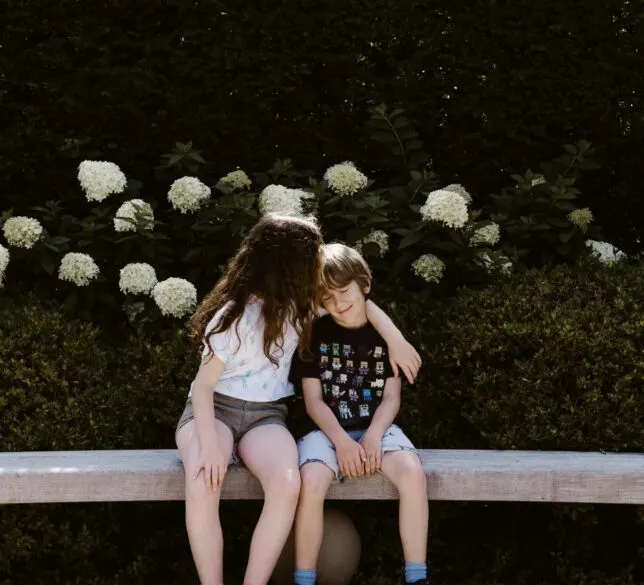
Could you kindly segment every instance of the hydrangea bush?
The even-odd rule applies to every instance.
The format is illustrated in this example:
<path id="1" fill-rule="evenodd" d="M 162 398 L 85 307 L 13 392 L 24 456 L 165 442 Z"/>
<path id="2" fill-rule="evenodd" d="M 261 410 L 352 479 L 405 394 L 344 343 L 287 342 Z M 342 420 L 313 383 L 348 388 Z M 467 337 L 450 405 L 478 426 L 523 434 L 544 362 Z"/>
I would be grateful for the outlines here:
<path id="1" fill-rule="evenodd" d="M 565 147 L 564 155 L 541 165 L 540 173 L 512 174 L 513 184 L 491 197 L 477 191 L 475 186 L 441 180 L 434 171 L 421 139 L 402 109 L 374 108 L 364 131 L 382 148 L 382 168 L 370 172 L 355 161 L 331 161 L 322 172 L 296 169 L 290 159 L 279 160 L 266 172 L 247 173 L 243 168 L 233 169 L 213 183 L 200 177 L 206 162 L 190 143 L 177 143 L 174 152 L 162 156 L 162 164 L 155 170 L 163 188 L 150 192 L 112 161 L 83 160 L 78 166 L 79 193 L 87 199 L 87 217 L 80 218 L 66 214 L 60 203 L 51 201 L 32 210 L 35 217 L 4 213 L 1 222 L 6 247 L 0 247 L 0 282 L 10 283 L 31 272 L 35 281 L 64 296 L 64 304 L 82 317 L 112 319 L 114 312 L 123 309 L 130 322 L 154 322 L 163 316 L 183 319 L 193 311 L 199 297 L 212 287 L 247 230 L 264 213 L 317 216 L 327 241 L 340 240 L 354 246 L 369 260 L 378 281 L 432 294 L 463 284 L 486 283 L 516 270 L 575 260 L 582 256 L 594 256 L 602 262 L 615 262 L 624 255 L 605 246 L 591 209 L 575 205 L 581 193 L 576 184 L 582 171 L 593 169 L 591 144 L 583 141 Z"/>

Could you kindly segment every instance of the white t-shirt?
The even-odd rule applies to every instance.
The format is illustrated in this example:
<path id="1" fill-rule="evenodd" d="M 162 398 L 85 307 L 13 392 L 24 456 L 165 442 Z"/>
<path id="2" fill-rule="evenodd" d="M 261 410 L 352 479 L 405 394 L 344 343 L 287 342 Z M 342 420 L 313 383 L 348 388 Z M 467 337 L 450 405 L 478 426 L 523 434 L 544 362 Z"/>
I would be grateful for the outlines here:
<path id="1" fill-rule="evenodd" d="M 228 331 L 212 335 L 209 339 L 210 346 L 215 355 L 225 364 L 224 370 L 215 388 L 215 392 L 246 401 L 261 402 L 275 401 L 294 394 L 293 386 L 288 379 L 293 355 L 298 346 L 299 338 L 297 333 L 290 323 L 285 324 L 283 351 L 276 347 L 274 354 L 279 364 L 276 368 L 264 354 L 264 322 L 262 314 L 263 303 L 259 300 L 251 300 L 247 304 L 237 326 L 238 339 L 235 322 Z M 227 305 L 216 313 L 206 327 L 206 338 L 219 321 L 220 317 Z M 204 342 L 203 356 L 208 355 L 208 349 Z M 194 380 L 188 395 L 192 395 Z"/>

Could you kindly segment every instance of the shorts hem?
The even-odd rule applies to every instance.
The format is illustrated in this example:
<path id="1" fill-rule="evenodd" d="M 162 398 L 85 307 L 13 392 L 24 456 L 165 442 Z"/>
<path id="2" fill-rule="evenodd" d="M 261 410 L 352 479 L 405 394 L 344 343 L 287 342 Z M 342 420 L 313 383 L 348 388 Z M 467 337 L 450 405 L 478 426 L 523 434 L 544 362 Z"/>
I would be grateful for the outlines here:
<path id="1" fill-rule="evenodd" d="M 334 469 L 328 462 L 318 458 L 313 457 L 309 457 L 304 461 L 299 464 L 299 469 L 301 470 L 303 466 L 309 463 L 319 463 L 323 464 L 333 472 L 336 480 L 338 481 L 342 481 L 341 476 L 340 478 L 339 470 Z"/>

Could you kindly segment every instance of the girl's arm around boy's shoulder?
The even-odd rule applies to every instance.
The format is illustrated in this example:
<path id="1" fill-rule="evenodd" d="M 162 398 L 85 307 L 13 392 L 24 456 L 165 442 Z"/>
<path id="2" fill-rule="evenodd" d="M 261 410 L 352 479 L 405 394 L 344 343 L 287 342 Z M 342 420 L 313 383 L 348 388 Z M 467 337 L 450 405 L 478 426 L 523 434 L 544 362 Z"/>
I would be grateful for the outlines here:
<path id="1" fill-rule="evenodd" d="M 366 304 L 367 318 L 371 324 L 387 343 L 390 362 L 395 376 L 399 376 L 399 367 L 409 382 L 413 383 L 422 363 L 421 357 L 415 349 L 405 338 L 401 332 L 395 325 L 389 316 L 372 301 L 368 300 Z"/>

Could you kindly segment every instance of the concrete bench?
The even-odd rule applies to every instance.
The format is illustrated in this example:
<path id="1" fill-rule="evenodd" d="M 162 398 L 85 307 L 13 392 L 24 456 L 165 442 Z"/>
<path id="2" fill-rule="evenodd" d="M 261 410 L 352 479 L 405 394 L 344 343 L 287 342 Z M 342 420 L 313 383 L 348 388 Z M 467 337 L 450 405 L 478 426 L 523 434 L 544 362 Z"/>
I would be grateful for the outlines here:
<path id="1" fill-rule="evenodd" d="M 472 450 L 450 450 L 420 450 L 423 465 L 428 477 L 428 499 L 433 500 L 468 501 L 582 502 L 587 503 L 644 504 L 644 454 L 618 454 L 610 453 Z M 106 450 L 100 451 L 32 452 L 0 452 L 0 504 L 76 502 L 149 501 L 180 500 L 184 499 L 184 476 L 177 450 Z M 396 490 L 381 473 L 371 477 L 332 485 L 328 499 L 369 500 L 397 500 Z M 224 482 L 222 497 L 226 499 L 261 499 L 263 494 L 257 480 L 242 466 L 233 466 L 229 471 Z"/>

